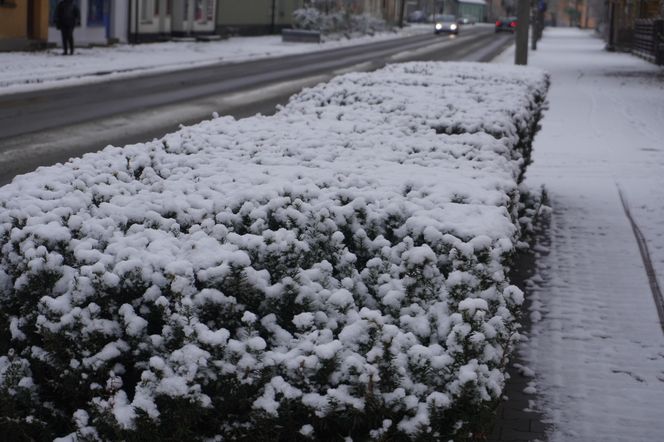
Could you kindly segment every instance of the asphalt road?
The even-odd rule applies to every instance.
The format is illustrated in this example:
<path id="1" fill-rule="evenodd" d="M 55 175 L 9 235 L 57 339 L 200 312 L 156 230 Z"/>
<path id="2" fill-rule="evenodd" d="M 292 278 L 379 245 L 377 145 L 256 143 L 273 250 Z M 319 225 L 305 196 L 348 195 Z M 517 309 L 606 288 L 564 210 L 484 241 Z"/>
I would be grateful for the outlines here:
<path id="1" fill-rule="evenodd" d="M 495 34 L 489 25 L 468 26 L 457 36 L 425 34 L 361 45 L 296 55 L 238 63 L 219 64 L 179 71 L 43 91 L 0 96 L 0 185 L 10 182 L 14 176 L 31 171 L 40 166 L 66 161 L 72 157 L 99 150 L 110 144 L 124 145 L 157 138 L 177 129 L 180 124 L 190 124 L 209 118 L 215 112 L 240 118 L 258 113 L 267 114 L 273 113 L 277 105 L 287 102 L 289 96 L 303 88 L 329 79 L 344 72 L 376 70 L 388 63 L 418 60 L 447 60 L 488 61 L 513 41 L 512 35 Z"/>

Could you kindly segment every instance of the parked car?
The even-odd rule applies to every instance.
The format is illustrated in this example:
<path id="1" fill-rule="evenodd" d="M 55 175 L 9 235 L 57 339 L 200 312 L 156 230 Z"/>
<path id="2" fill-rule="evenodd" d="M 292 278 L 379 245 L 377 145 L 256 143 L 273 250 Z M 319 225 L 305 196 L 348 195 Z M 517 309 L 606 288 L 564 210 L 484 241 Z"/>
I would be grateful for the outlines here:
<path id="1" fill-rule="evenodd" d="M 434 30 L 435 34 L 444 33 L 442 32 L 449 33 L 458 34 L 460 25 L 458 25 L 456 15 L 441 15 L 436 17 Z"/>
<path id="2" fill-rule="evenodd" d="M 474 17 L 470 16 L 463 16 L 458 19 L 458 24 L 476 24 L 476 20 Z"/>
<path id="3" fill-rule="evenodd" d="M 512 33 L 516 31 L 517 21 L 517 17 L 512 16 L 510 17 L 502 17 L 498 19 L 495 23 L 495 32 L 512 32 Z"/>

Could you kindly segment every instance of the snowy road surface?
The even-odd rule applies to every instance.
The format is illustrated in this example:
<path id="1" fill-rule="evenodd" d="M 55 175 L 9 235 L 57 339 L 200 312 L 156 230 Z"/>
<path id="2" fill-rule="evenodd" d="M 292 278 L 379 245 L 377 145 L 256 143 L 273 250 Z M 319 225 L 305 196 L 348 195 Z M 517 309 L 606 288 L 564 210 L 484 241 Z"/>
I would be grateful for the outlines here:
<path id="1" fill-rule="evenodd" d="M 623 441 L 662 440 L 664 432 L 664 337 L 635 237 L 621 205 L 617 186 L 623 189 L 635 220 L 646 238 L 660 286 L 664 277 L 664 76 L 662 69 L 630 55 L 604 52 L 602 41 L 589 32 L 572 29 L 553 28 L 546 31 L 537 51 L 529 54 L 529 64 L 546 69 L 553 77 L 549 94 L 550 110 L 545 114 L 542 131 L 535 139 L 534 162 L 527 175 L 527 182 L 533 186 L 546 185 L 550 193 L 553 210 L 550 234 L 551 246 L 539 249 L 539 274 L 530 281 L 528 291 L 533 301 L 533 326 L 530 339 L 522 348 L 536 377 L 540 406 L 553 424 L 552 441 Z M 507 51 L 501 58 L 501 62 L 512 63 L 514 51 Z"/>
<path id="2" fill-rule="evenodd" d="M 413 25 L 398 32 L 380 33 L 373 37 L 369 36 L 325 42 L 320 44 L 283 43 L 280 36 L 234 37 L 227 40 L 212 42 L 170 42 L 134 45 L 120 45 L 111 47 L 77 48 L 75 56 L 62 57 L 60 48 L 44 52 L 26 52 L 0 53 L 0 95 L 31 90 L 51 88 L 55 86 L 67 86 L 84 82 L 91 83 L 103 81 L 108 78 L 126 78 L 151 73 L 173 71 L 219 63 L 239 62 L 261 58 L 290 55 L 369 43 L 411 35 L 431 33 L 431 25 Z"/>
<path id="3" fill-rule="evenodd" d="M 513 40 L 511 36 L 495 37 L 491 27 L 477 25 L 457 36 L 418 35 L 394 40 L 384 40 L 373 43 L 304 54 L 194 68 L 190 70 L 155 74 L 95 84 L 80 84 L 70 87 L 0 96 L 0 185 L 7 183 L 16 175 L 30 171 L 41 165 L 48 165 L 100 149 L 109 144 L 121 146 L 160 137 L 177 129 L 180 124 L 193 124 L 209 118 L 214 113 L 240 118 L 258 113 L 271 114 L 277 104 L 286 104 L 289 96 L 308 86 L 312 86 L 344 72 L 373 70 L 389 62 L 412 60 L 448 60 L 487 61 Z"/>

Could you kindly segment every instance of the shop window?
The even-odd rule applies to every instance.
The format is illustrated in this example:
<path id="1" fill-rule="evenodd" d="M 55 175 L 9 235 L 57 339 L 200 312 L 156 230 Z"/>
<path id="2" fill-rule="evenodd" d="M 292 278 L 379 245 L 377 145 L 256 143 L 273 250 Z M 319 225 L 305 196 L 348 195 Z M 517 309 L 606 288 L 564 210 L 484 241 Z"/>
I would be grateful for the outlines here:
<path id="1" fill-rule="evenodd" d="M 206 22 L 214 20 L 213 14 L 214 8 L 213 0 L 195 0 L 195 10 L 194 12 L 195 20 L 199 22 Z"/>
<path id="2" fill-rule="evenodd" d="M 89 0 L 88 9 L 87 20 L 88 26 L 98 26 L 105 25 L 106 22 L 108 22 L 108 18 L 110 14 L 110 4 L 109 0 Z"/>

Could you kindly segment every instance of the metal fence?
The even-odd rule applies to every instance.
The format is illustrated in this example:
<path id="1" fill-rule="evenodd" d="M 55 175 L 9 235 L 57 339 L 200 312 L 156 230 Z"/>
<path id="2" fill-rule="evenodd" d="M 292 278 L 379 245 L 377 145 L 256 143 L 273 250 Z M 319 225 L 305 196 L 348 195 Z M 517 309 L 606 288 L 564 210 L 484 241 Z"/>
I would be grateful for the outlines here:
<path id="1" fill-rule="evenodd" d="M 637 19 L 635 22 L 632 41 L 632 52 L 658 65 L 664 65 L 664 20 L 660 19 Z"/>

